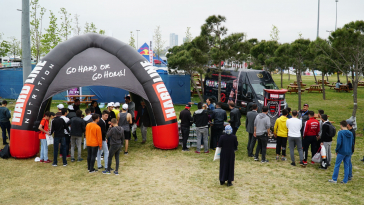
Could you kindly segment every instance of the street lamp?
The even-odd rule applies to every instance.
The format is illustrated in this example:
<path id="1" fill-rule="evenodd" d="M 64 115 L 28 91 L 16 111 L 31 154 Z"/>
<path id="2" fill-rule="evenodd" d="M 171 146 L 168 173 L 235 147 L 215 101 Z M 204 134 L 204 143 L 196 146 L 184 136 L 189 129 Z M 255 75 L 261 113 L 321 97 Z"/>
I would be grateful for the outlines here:
<path id="1" fill-rule="evenodd" d="M 338 0 L 335 0 L 336 4 L 336 17 L 335 30 L 337 29 L 337 4 Z"/>
<path id="2" fill-rule="evenodd" d="M 318 0 L 318 11 L 317 24 L 317 39 L 319 35 L 319 22 L 320 8 L 320 0 Z"/>
<path id="3" fill-rule="evenodd" d="M 139 49 L 138 46 L 138 32 L 141 30 L 136 30 L 137 32 L 137 51 Z"/>
<path id="4" fill-rule="evenodd" d="M 331 33 L 335 31 L 329 30 L 327 30 L 325 31 L 329 33 L 329 37 Z"/>

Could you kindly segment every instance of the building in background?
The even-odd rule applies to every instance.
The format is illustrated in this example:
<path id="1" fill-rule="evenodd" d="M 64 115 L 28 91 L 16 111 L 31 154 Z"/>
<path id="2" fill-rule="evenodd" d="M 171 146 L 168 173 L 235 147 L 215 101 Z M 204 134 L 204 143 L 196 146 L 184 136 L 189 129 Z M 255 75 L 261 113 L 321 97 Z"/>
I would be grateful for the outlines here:
<path id="1" fill-rule="evenodd" d="M 171 48 L 178 45 L 178 35 L 174 34 L 176 33 L 171 33 L 170 36 L 170 46 Z"/>

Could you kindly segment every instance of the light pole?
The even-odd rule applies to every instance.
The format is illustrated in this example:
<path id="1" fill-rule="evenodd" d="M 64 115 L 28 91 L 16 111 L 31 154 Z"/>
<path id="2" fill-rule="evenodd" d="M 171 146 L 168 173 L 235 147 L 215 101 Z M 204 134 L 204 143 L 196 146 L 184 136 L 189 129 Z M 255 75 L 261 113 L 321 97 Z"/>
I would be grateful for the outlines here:
<path id="1" fill-rule="evenodd" d="M 22 54 L 23 74 L 23 84 L 31 72 L 31 58 L 30 37 L 30 30 L 29 9 L 29 0 L 22 0 L 22 10 L 18 9 L 16 10 L 21 11 L 22 11 L 22 16 L 21 37 L 21 42 Z"/>
<path id="2" fill-rule="evenodd" d="M 319 36 L 319 22 L 320 8 L 320 0 L 318 0 L 318 12 L 317 25 L 317 39 Z"/>
<path id="3" fill-rule="evenodd" d="M 136 30 L 137 32 L 137 51 L 139 49 L 138 46 L 138 32 L 141 30 Z"/>
<path id="4" fill-rule="evenodd" d="M 337 4 L 338 0 L 335 0 L 336 4 L 336 17 L 335 30 L 337 29 Z"/>

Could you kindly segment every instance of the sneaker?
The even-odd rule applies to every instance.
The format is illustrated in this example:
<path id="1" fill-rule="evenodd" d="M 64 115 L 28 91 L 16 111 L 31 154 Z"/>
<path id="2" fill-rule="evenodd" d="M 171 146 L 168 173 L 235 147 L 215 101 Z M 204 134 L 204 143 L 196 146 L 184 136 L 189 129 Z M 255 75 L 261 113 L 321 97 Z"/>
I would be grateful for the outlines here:
<path id="1" fill-rule="evenodd" d="M 209 153 L 209 151 L 205 151 L 207 152 L 203 152 L 205 153 Z"/>
<path id="2" fill-rule="evenodd" d="M 254 160 L 255 161 L 259 161 L 259 159 L 255 157 Z"/>
<path id="3" fill-rule="evenodd" d="M 40 160 L 39 162 L 44 162 L 44 160 Z"/>
<path id="4" fill-rule="evenodd" d="M 100 167 L 97 168 L 100 169 L 105 168 L 102 166 Z"/>
<path id="5" fill-rule="evenodd" d="M 146 140 L 144 140 L 140 143 L 145 144 L 146 142 Z"/>
<path id="6" fill-rule="evenodd" d="M 327 167 L 331 166 L 331 164 L 327 164 Z"/>
<path id="7" fill-rule="evenodd" d="M 188 149 L 184 149 L 181 151 L 190 151 L 190 149 L 186 148 Z"/>
<path id="8" fill-rule="evenodd" d="M 49 160 L 44 161 L 44 163 L 48 163 L 52 162 L 52 161 L 48 159 Z"/>
<path id="9" fill-rule="evenodd" d="M 200 154 L 200 152 L 199 151 L 195 151 L 195 153 Z"/>
<path id="10" fill-rule="evenodd" d="M 307 165 L 307 161 L 304 161 L 303 159 L 303 164 L 306 165 Z"/>
<path id="11" fill-rule="evenodd" d="M 76 160 L 73 158 L 71 158 L 71 162 L 74 162 Z"/>
<path id="12" fill-rule="evenodd" d="M 128 155 L 128 152 L 124 152 L 124 155 Z"/>
<path id="13" fill-rule="evenodd" d="M 261 163 L 268 163 L 270 161 L 266 160 L 262 160 Z"/>
<path id="14" fill-rule="evenodd" d="M 315 162 L 313 161 L 311 161 L 311 164 L 315 164 Z"/>
<path id="15" fill-rule="evenodd" d="M 103 174 L 110 174 L 110 171 L 104 170 L 106 171 L 102 171 Z"/>
<path id="16" fill-rule="evenodd" d="M 70 158 L 71 158 L 71 155 L 68 155 L 65 157 Z"/>
<path id="17" fill-rule="evenodd" d="M 205 148 L 204 147 L 204 145 L 201 145 L 201 149 Z"/>
<path id="18" fill-rule="evenodd" d="M 78 161 L 82 161 L 84 159 L 80 158 L 79 157 Z"/>
<path id="19" fill-rule="evenodd" d="M 296 166 L 296 163 L 294 162 L 291 163 L 292 166 Z"/>
<path id="20" fill-rule="evenodd" d="M 331 180 L 328 180 L 328 182 L 332 183 L 336 183 L 338 182 L 333 180 L 333 179 L 329 179 Z"/>
<path id="21" fill-rule="evenodd" d="M 286 161 L 286 158 L 284 157 L 281 158 L 282 161 Z"/>
<path id="22" fill-rule="evenodd" d="M 249 157 L 254 157 L 253 153 L 252 155 L 247 156 Z"/>
<path id="23" fill-rule="evenodd" d="M 115 176 L 116 175 L 119 175 L 118 171 L 114 171 Z"/>
<path id="24" fill-rule="evenodd" d="M 93 173 L 97 171 L 95 170 L 91 170 L 93 171 L 89 171 L 89 173 Z"/>
<path id="25" fill-rule="evenodd" d="M 352 179 L 352 177 L 348 177 L 348 181 L 351 181 Z"/>
<path id="26" fill-rule="evenodd" d="M 52 164 L 52 166 L 57 167 L 57 164 Z"/>
<path id="27" fill-rule="evenodd" d="M 67 166 L 67 162 L 66 164 L 63 164 L 63 166 Z"/>
<path id="28" fill-rule="evenodd" d="M 137 138 L 135 138 L 134 141 L 137 142 Z"/>
<path id="29" fill-rule="evenodd" d="M 341 184 L 348 184 L 343 181 L 341 181 Z"/>
<path id="30" fill-rule="evenodd" d="M 227 183 L 228 188 L 229 186 L 233 186 L 233 184 L 231 183 Z"/>
<path id="31" fill-rule="evenodd" d="M 276 156 L 276 160 L 279 160 L 279 156 Z"/>
<path id="32" fill-rule="evenodd" d="M 326 170 L 327 168 L 328 167 L 319 166 L 320 169 L 322 169 Z"/>
<path id="33" fill-rule="evenodd" d="M 303 162 L 300 162 L 300 164 L 302 167 L 306 167 L 305 166 Z"/>

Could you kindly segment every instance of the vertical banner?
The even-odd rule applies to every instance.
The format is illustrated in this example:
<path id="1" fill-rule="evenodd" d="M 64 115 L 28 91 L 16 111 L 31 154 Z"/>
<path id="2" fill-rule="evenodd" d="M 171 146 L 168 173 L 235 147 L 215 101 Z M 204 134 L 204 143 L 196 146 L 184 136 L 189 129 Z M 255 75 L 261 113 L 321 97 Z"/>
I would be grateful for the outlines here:
<path id="1" fill-rule="evenodd" d="M 153 52 L 152 45 L 152 41 L 150 41 L 150 47 L 149 54 L 150 62 L 153 66 L 154 61 L 153 63 Z"/>

